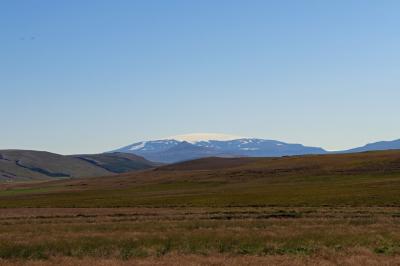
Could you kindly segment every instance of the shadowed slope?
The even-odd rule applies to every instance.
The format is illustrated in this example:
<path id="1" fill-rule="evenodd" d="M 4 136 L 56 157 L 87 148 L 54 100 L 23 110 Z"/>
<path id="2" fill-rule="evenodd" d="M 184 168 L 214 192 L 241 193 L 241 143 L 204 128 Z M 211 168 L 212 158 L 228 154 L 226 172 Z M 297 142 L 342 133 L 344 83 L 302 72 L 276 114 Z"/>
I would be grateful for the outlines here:
<path id="1" fill-rule="evenodd" d="M 87 155 L 65 156 L 48 152 L 21 150 L 4 150 L 0 152 L 0 181 L 17 181 L 40 180 L 67 178 L 89 177 L 98 176 L 106 176 L 114 174 L 137 170 L 147 169 L 158 165 L 138 156 L 127 154 L 114 153 L 108 154 Z"/>

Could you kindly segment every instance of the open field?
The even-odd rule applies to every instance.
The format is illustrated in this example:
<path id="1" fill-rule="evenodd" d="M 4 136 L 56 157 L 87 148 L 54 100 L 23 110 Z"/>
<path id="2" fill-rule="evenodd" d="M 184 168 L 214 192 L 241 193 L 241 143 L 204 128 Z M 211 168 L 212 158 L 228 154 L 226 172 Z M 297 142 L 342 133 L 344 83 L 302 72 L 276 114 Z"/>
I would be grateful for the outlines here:
<path id="1" fill-rule="evenodd" d="M 105 265 L 222 265 L 400 265 L 400 151 L 358 154 L 288 157 L 284 158 L 206 159 L 166 166 L 150 170 L 110 177 L 67 180 L 36 183 L 3 184 L 0 192 L 0 264 L 18 264 L 49 265 L 55 264 L 76 265 L 96 264 Z"/>
<path id="2" fill-rule="evenodd" d="M 144 208 L 78 209 L 4 209 L 0 211 L 0 257 L 5 261 L 16 264 L 28 259 L 33 263 L 50 263 L 58 260 L 71 265 L 85 260 L 95 262 L 115 264 L 135 262 L 149 265 L 156 263 L 173 265 L 176 260 L 184 264 L 194 265 L 223 262 L 231 264 L 274 263 L 288 265 L 308 263 L 326 265 L 353 265 L 357 264 L 372 265 L 391 265 L 400 262 L 400 214 L 398 208 L 381 208 L 375 207 L 365 208 L 250 208 L 234 207 L 230 208 Z"/>

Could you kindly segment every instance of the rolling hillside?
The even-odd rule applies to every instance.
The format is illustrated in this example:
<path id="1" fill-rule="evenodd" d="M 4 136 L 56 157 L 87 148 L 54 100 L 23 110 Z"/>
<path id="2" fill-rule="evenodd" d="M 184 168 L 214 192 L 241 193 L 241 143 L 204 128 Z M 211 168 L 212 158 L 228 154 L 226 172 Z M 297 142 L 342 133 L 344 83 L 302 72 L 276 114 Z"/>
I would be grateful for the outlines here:
<path id="1" fill-rule="evenodd" d="M 350 154 L 318 155 L 271 158 L 208 158 L 164 166 L 144 171 L 121 174 L 110 178 L 98 178 L 66 180 L 28 184 L 3 186 L 3 191 L 0 191 L 0 206 L 9 206 L 68 207 L 75 206 L 86 207 L 181 206 L 310 206 L 318 205 L 337 206 L 400 206 L 400 151 L 386 151 Z M 42 194 L 44 188 L 46 193 Z"/>
<path id="2" fill-rule="evenodd" d="M 26 181 L 33 180 L 46 180 L 72 178 L 90 177 L 99 176 L 106 176 L 130 171 L 141 170 L 153 167 L 157 164 L 148 161 L 141 157 L 131 154 L 114 153 L 108 154 L 86 155 L 81 155 L 65 156 L 48 152 L 21 150 L 2 150 L 0 153 L 0 182 Z"/>

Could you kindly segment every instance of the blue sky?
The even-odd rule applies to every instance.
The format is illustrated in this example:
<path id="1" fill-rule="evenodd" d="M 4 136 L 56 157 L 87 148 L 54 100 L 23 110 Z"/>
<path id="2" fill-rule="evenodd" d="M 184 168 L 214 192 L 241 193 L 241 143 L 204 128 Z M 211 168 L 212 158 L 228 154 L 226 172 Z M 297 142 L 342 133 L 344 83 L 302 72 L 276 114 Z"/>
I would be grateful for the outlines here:
<path id="1" fill-rule="evenodd" d="M 42 1 L 2 0 L 0 4 L 0 94 L 1 113 L 0 149 L 13 148 L 46 150 L 65 154 L 102 152 L 140 140 L 194 132 L 214 132 L 281 140 L 322 147 L 333 150 L 348 148 L 379 140 L 400 139 L 400 124 L 397 117 L 400 112 L 400 1 L 299 1 L 237 1 L 233 0 L 203 1 L 172 0 L 114 1 Z"/>

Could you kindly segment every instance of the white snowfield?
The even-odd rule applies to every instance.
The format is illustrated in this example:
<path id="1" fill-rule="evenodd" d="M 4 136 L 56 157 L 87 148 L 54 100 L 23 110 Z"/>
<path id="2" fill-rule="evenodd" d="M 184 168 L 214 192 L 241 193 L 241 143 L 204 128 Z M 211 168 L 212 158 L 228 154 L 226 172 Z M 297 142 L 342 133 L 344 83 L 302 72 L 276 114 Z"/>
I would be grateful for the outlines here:
<path id="1" fill-rule="evenodd" d="M 232 135 L 213 133 L 195 133 L 191 134 L 188 134 L 172 136 L 166 139 L 174 139 L 180 141 L 186 141 L 192 143 L 194 143 L 202 141 L 207 141 L 214 140 L 223 141 L 234 140 L 243 138 L 243 137 Z"/>
<path id="2" fill-rule="evenodd" d="M 240 148 L 241 150 L 245 150 L 250 151 L 260 150 L 260 148 Z"/>
<path id="3" fill-rule="evenodd" d="M 129 149 L 129 150 L 134 151 L 132 150 L 137 150 L 141 149 L 145 147 L 146 142 L 144 141 L 145 142 L 140 142 L 132 145 Z"/>

